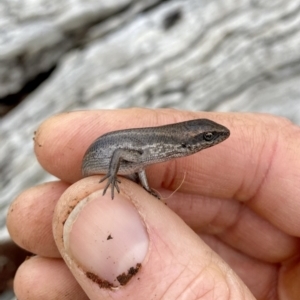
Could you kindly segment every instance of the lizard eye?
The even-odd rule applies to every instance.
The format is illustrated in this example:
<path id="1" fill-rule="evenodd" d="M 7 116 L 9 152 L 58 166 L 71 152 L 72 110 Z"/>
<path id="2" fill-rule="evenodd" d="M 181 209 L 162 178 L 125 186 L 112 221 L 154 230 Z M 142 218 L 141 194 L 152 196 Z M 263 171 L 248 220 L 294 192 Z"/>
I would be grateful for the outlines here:
<path id="1" fill-rule="evenodd" d="M 186 148 L 188 146 L 184 143 L 181 144 L 182 148 Z"/>
<path id="2" fill-rule="evenodd" d="M 204 133 L 203 137 L 205 141 L 212 141 L 214 136 L 215 135 L 211 132 L 208 132 Z"/>

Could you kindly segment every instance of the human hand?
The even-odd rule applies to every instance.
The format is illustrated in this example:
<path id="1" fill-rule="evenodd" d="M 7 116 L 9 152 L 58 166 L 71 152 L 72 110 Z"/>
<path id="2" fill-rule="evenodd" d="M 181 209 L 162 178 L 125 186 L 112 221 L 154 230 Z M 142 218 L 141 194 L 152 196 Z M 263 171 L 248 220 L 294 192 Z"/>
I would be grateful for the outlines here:
<path id="1" fill-rule="evenodd" d="M 300 129 L 285 119 L 260 114 L 229 114 L 159 110 L 133 109 L 129 110 L 77 112 L 55 116 L 42 124 L 35 137 L 35 150 L 42 167 L 62 180 L 44 184 L 25 191 L 12 204 L 6 221 L 13 240 L 22 247 L 38 255 L 22 263 L 15 277 L 15 291 L 18 299 L 214 299 L 254 299 L 253 295 L 259 299 L 299 299 L 300 291 L 299 239 L 300 233 L 300 144 Z M 151 196 L 138 185 L 121 177 L 121 192 L 112 201 L 108 192 L 104 197 L 101 191 L 106 182 L 99 184 L 100 175 L 81 179 L 80 168 L 84 152 L 94 139 L 104 133 L 119 129 L 169 124 L 195 118 L 209 118 L 229 128 L 231 132 L 230 138 L 222 144 L 191 156 L 151 166 L 147 170 L 150 185 L 166 197 L 184 181 L 179 190 L 166 201 L 167 205 Z M 126 276 L 130 268 L 137 273 L 126 283 L 128 276 L 121 277 L 122 287 L 110 288 L 120 284 L 116 277 L 124 272 Z"/>

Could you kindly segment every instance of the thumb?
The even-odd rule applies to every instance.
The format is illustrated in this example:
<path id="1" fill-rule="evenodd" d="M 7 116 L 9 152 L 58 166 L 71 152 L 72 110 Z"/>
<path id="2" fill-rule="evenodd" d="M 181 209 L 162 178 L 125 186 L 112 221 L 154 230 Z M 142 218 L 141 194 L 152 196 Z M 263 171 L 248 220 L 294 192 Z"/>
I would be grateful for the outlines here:
<path id="1" fill-rule="evenodd" d="M 154 294 L 156 299 L 233 299 L 255 299 L 247 288 L 227 265 L 173 212 L 169 208 L 132 182 L 122 178 L 122 192 L 111 199 L 109 190 L 106 195 L 102 197 L 103 187 L 99 182 L 99 177 L 88 177 L 71 186 L 62 196 L 55 210 L 53 222 L 53 230 L 56 243 L 63 258 L 76 279 L 90 299 L 150 299 Z"/>

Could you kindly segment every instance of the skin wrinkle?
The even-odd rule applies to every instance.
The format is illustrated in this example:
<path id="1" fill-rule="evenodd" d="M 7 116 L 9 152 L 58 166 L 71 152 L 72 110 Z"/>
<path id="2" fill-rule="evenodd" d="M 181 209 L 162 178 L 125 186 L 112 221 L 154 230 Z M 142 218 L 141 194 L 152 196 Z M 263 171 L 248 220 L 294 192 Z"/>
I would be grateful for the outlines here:
<path id="1" fill-rule="evenodd" d="M 241 202 L 248 201 L 244 199 L 243 198 L 242 194 L 247 194 L 245 191 L 245 186 L 244 182 L 248 176 L 244 175 L 239 185 L 236 189 L 231 198 L 239 200 Z M 242 123 L 241 124 L 239 127 L 239 131 L 240 135 L 242 135 L 246 137 L 248 136 L 249 130 L 247 126 L 244 122 L 242 118 L 238 120 Z M 241 152 L 246 154 L 248 149 L 252 147 L 249 147 L 249 144 L 243 144 L 242 143 L 243 147 L 242 149 L 233 149 L 234 152 L 239 153 Z M 245 173 L 243 173 L 248 175 L 247 170 L 244 170 Z M 253 139 L 249 139 L 251 143 L 252 140 Z M 234 125 L 237 122 L 233 122 Z M 250 133 L 252 131 L 251 129 Z M 231 134 L 234 135 L 234 134 L 235 133 Z M 250 156 L 249 153 L 248 156 Z M 260 164 L 255 164 L 258 165 Z"/>
<path id="2" fill-rule="evenodd" d="M 260 299 L 275 299 L 273 298 L 266 298 L 265 296 L 270 288 L 274 289 L 273 285 L 270 284 L 274 281 L 275 276 L 267 276 L 266 281 L 262 282 L 260 281 L 256 284 L 252 280 L 244 276 L 249 275 L 244 271 L 240 272 L 240 268 L 243 267 L 243 256 L 246 256 L 246 265 L 253 265 L 257 264 L 272 265 L 272 274 L 275 274 L 276 270 L 275 270 L 275 264 L 271 264 L 264 262 L 252 257 L 250 257 L 239 251 L 232 248 L 225 243 L 219 239 L 209 235 L 201 235 L 201 238 L 219 255 L 228 263 L 231 265 L 235 265 L 238 264 L 238 267 L 233 268 L 238 276 L 244 279 L 244 283 L 249 287 L 254 294 L 260 295 Z M 230 254 L 224 257 L 224 253 L 226 253 L 225 249 L 230 249 Z M 233 257 L 237 257 L 237 260 L 232 261 Z M 249 271 L 255 276 L 251 270 Z M 279 265 L 277 265 L 276 268 L 279 268 Z M 265 289 L 262 291 L 262 287 Z M 274 292 L 274 294 L 276 290 L 276 286 Z"/>
<path id="3" fill-rule="evenodd" d="M 164 293 L 163 293 L 161 298 L 162 298 L 163 300 L 164 296 L 169 296 L 167 295 L 170 289 L 172 291 L 171 287 L 175 285 L 173 284 L 176 284 L 178 278 L 180 278 L 181 274 L 184 274 L 185 269 L 186 271 L 187 266 L 185 266 L 185 268 L 178 274 L 176 278 L 174 278 L 173 282 L 168 285 L 168 288 L 165 289 Z"/>
<path id="4" fill-rule="evenodd" d="M 279 271 L 276 273 L 277 275 L 274 281 L 274 284 L 271 284 L 272 288 L 267 289 L 267 287 L 266 288 L 266 293 L 263 294 L 267 295 L 265 297 L 265 299 L 269 299 L 272 300 L 277 298 L 278 296 L 278 292 L 276 288 L 277 287 L 279 287 Z M 278 268 L 279 269 L 280 269 L 279 265 Z"/>
<path id="5" fill-rule="evenodd" d="M 261 180 L 261 181 L 256 190 L 251 198 L 249 198 L 248 203 L 250 203 L 256 200 L 257 199 L 260 192 L 263 188 L 265 183 L 269 177 L 271 173 L 272 169 L 273 163 L 275 160 L 278 147 L 279 143 L 278 142 L 279 138 L 278 131 L 275 138 L 275 141 L 273 142 L 273 146 L 271 147 L 272 151 L 270 158 L 268 162 L 266 170 Z M 259 165 L 258 163 L 257 166 Z"/>
<path id="6" fill-rule="evenodd" d="M 164 110 L 160 111 L 156 111 L 156 110 L 149 109 L 151 114 L 153 112 L 154 112 L 153 116 L 153 120 L 154 120 L 153 124 L 157 124 L 162 125 L 167 124 L 165 120 L 166 119 L 165 117 L 166 115 L 168 119 L 169 117 L 168 113 L 164 113 L 166 112 Z M 137 112 L 137 116 L 139 112 L 143 112 L 143 110 L 138 109 Z M 172 119 L 174 118 L 172 115 Z M 170 122 L 170 124 L 172 123 L 174 122 Z M 154 125 L 157 126 L 159 125 Z M 150 121 L 152 121 L 151 119 Z"/>
<path id="7" fill-rule="evenodd" d="M 256 181 L 257 182 L 256 178 L 261 178 L 258 175 L 260 174 L 261 166 L 264 164 L 259 163 L 255 163 L 255 170 L 254 170 L 252 178 L 251 183 L 247 183 L 249 184 L 245 186 L 243 182 L 241 186 L 241 191 L 244 191 L 243 194 L 250 194 L 251 191 L 253 191 L 253 194 L 248 196 L 248 200 L 243 200 L 246 202 L 250 201 L 258 191 L 261 184 L 262 186 L 265 176 L 266 178 L 266 174 L 262 176 L 262 182 L 257 185 Z M 256 157 L 260 157 L 258 158 L 264 157 L 263 153 L 265 148 L 267 152 L 268 151 L 269 147 L 265 147 L 267 139 L 267 133 L 265 133 L 265 137 L 263 140 L 263 144 L 261 147 L 260 151 L 256 150 L 257 149 L 253 150 L 251 146 L 252 151 L 251 151 L 249 156 L 252 157 L 254 152 Z M 270 160 L 269 163 L 266 169 L 268 171 L 271 162 Z M 247 192 L 245 192 L 245 187 L 248 187 Z M 271 161 L 271 156 L 270 155 L 270 159 Z M 244 176 L 245 180 L 246 176 Z M 255 154 L 256 152 L 257 151 L 257 154 Z M 257 186 L 256 188 L 254 187 Z"/>
<path id="8" fill-rule="evenodd" d="M 207 265 L 206 265 L 201 269 L 198 270 L 200 271 L 196 273 L 192 272 L 192 270 L 193 269 L 189 268 L 190 272 L 194 275 L 192 279 L 194 279 L 189 283 L 187 283 L 187 287 L 183 288 L 182 286 L 182 290 L 183 292 L 179 294 L 177 298 L 174 299 L 182 299 L 182 296 L 184 296 L 184 291 L 186 291 L 187 289 L 190 294 L 190 289 L 189 291 L 188 288 L 190 286 L 194 286 L 191 284 L 195 281 L 199 280 L 201 274 L 207 269 Z M 177 283 L 177 278 L 180 278 L 180 275 L 186 273 L 185 270 L 188 268 L 189 264 L 190 263 L 187 263 L 181 273 L 174 279 L 173 284 L 171 284 L 164 294 L 165 296 L 167 293 L 167 292 L 170 288 L 172 286 Z M 207 293 L 209 292 L 211 291 L 207 291 Z M 202 299 L 202 297 L 198 299 Z M 191 290 L 194 291 L 194 289 Z M 194 298 L 197 299 L 199 298 Z"/>
<path id="9" fill-rule="evenodd" d="M 246 299 L 245 297 L 246 295 L 245 290 L 241 285 L 241 284 L 237 285 L 236 285 L 235 289 L 235 291 L 238 286 L 239 290 L 238 288 L 239 292 L 239 294 L 242 294 L 239 296 L 243 296 L 242 299 Z M 229 278 L 230 273 L 235 274 L 233 270 L 232 269 L 228 270 L 228 271 L 225 276 L 226 280 L 225 280 L 228 286 L 230 286 L 229 282 L 231 282 L 230 277 Z M 231 299 L 232 289 L 228 288 L 228 299 Z M 235 281 L 234 284 L 236 284 L 236 283 Z M 247 287 L 249 290 L 248 286 Z"/>
<path id="10" fill-rule="evenodd" d="M 213 292 L 213 296 L 212 299 L 215 299 L 214 294 L 214 290 L 215 292 L 214 286 L 215 286 L 217 285 L 216 281 L 214 284 L 215 285 L 211 287 L 211 289 L 207 289 L 204 294 L 203 292 L 199 297 L 198 299 L 200 300 L 201 299 L 208 294 L 211 294 L 209 293 Z M 201 278 L 200 277 L 200 274 L 204 272 L 204 268 L 200 273 L 199 271 L 199 275 L 198 273 L 199 277 L 197 278 Z M 214 268 L 214 264 L 211 263 L 211 260 L 210 262 L 210 266 L 211 264 L 213 269 Z M 208 266 L 207 264 L 206 269 L 211 270 L 208 268 L 209 264 Z M 227 286 L 227 282 L 226 280 L 226 284 Z"/>
<path id="11" fill-rule="evenodd" d="M 239 210 L 239 214 L 238 212 L 239 217 L 234 217 L 236 218 L 235 222 L 225 227 L 224 225 L 224 229 L 222 232 L 215 235 L 217 237 L 227 245 L 238 251 L 247 252 L 246 249 L 237 247 L 236 242 L 238 242 L 234 239 L 230 238 L 229 241 L 226 238 L 228 232 L 228 236 L 230 236 L 230 232 L 235 232 L 235 234 L 241 233 L 240 229 L 239 228 L 239 224 L 243 224 L 243 217 L 247 215 L 247 210 L 249 210 L 253 212 L 254 213 L 251 208 L 250 208 L 245 205 L 242 205 L 244 206 L 240 209 Z M 272 260 L 269 261 L 270 264 L 278 262 L 278 259 L 282 259 L 287 257 L 286 254 L 283 256 L 283 252 L 280 252 L 280 256 L 274 249 L 270 251 L 272 254 Z M 249 257 L 251 257 L 260 260 L 264 260 L 264 254 L 261 258 L 261 256 L 257 256 L 257 253 L 254 254 L 248 253 Z M 268 223 L 271 228 L 269 229 L 272 230 L 276 229 L 276 227 L 272 224 Z M 270 245 L 270 242 L 273 246 L 274 245 L 274 241 L 273 240 L 269 241 L 265 242 Z M 252 240 L 252 244 L 256 244 L 259 242 L 256 240 Z M 280 230 L 279 230 L 281 234 L 287 235 Z M 290 257 L 292 253 L 289 253 L 288 257 Z M 266 249 L 262 252 L 265 253 Z M 259 220 L 263 222 L 263 219 Z M 268 239 L 268 237 L 265 238 Z M 293 253 L 295 252 L 294 250 Z"/>
<path id="12" fill-rule="evenodd" d="M 241 202 L 246 202 L 247 204 L 248 205 L 253 202 L 257 199 L 260 192 L 264 187 L 264 184 L 270 175 L 274 159 L 275 159 L 278 145 L 278 139 L 279 134 L 277 131 L 272 147 L 271 146 L 272 152 L 270 156 L 269 154 L 269 160 L 267 163 L 267 167 L 263 174 L 262 175 L 256 189 L 252 188 L 251 188 L 252 184 L 248 185 L 249 186 L 248 193 L 246 191 L 245 193 L 245 188 L 243 183 L 246 176 L 243 177 L 243 180 L 240 186 L 233 195 L 232 199 L 236 199 Z M 253 189 L 253 194 L 248 196 L 248 199 L 243 199 L 242 194 L 249 194 L 250 189 Z M 269 151 L 270 147 L 265 148 L 262 145 L 260 153 L 264 153 L 263 150 L 266 149 L 265 151 Z M 256 170 L 259 170 L 259 168 L 262 164 L 258 162 L 254 165 L 256 165 Z M 253 176 L 254 180 L 251 182 L 255 181 L 256 175 L 259 171 L 255 171 Z M 261 158 L 262 156 L 263 155 L 258 156 Z M 268 140 L 264 139 L 264 141 Z M 245 172 L 247 171 L 246 169 Z M 264 143 L 265 146 L 265 142 Z"/>
<path id="13" fill-rule="evenodd" d="M 177 176 L 175 175 L 179 174 L 178 171 L 178 163 L 179 159 L 175 159 L 170 161 L 169 162 L 164 170 L 163 179 L 164 177 L 164 179 L 161 184 L 162 187 L 167 189 L 168 190 L 172 190 L 172 189 L 175 185 L 176 180 Z M 174 168 L 175 172 L 172 174 L 169 173 L 173 173 L 169 171 L 173 169 L 171 168 Z"/>
<path id="14" fill-rule="evenodd" d="M 173 210 L 182 218 L 183 218 L 188 225 L 189 226 L 197 233 L 197 230 L 200 230 L 202 227 L 197 228 L 193 218 L 192 223 L 188 222 L 188 220 L 186 216 L 186 211 L 195 211 L 198 206 L 196 199 L 197 196 L 188 194 L 186 195 L 178 191 L 179 192 L 175 193 L 173 201 L 171 198 L 172 202 L 168 202 L 168 206 Z M 178 199 L 184 197 L 184 207 L 182 206 L 182 202 L 177 206 L 176 207 L 176 202 L 178 196 Z"/>
<path id="15" fill-rule="evenodd" d="M 204 268 L 197 273 L 195 275 L 193 279 L 190 284 L 190 286 L 193 286 L 193 283 L 195 283 L 199 280 L 200 276 L 204 271 L 205 270 L 208 268 L 206 267 Z M 194 298 L 197 299 L 203 299 L 203 295 L 205 295 L 211 292 L 211 290 L 208 290 L 206 293 L 201 295 L 200 298 L 197 297 L 198 298 Z M 195 287 L 197 285 L 196 283 Z M 194 291 L 194 289 L 191 290 Z M 194 295 L 196 296 L 196 294 Z M 180 299 L 179 297 L 178 299 Z"/>
<path id="16" fill-rule="evenodd" d="M 161 238 L 156 234 L 157 237 L 159 237 L 161 241 L 168 249 L 172 254 L 171 256 L 176 259 L 176 265 L 177 264 L 184 265 L 177 259 L 176 258 L 178 257 L 173 252 L 173 248 L 171 247 L 169 247 L 169 245 L 165 243 L 164 244 L 164 239 Z M 176 279 L 174 279 L 172 284 L 170 284 L 168 288 L 167 287 L 164 293 L 161 298 L 162 299 L 164 299 L 164 295 L 167 295 L 167 293 L 171 288 L 173 285 L 173 283 L 176 283 Z M 187 262 L 184 266 L 184 267 L 178 275 L 177 278 L 180 278 L 180 275 L 185 273 L 185 271 L 189 266 L 189 262 Z M 201 269 L 203 270 L 200 270 L 202 273 L 205 268 Z M 190 269 L 189 267 L 190 271 L 192 271 L 191 267 Z"/>
<path id="17" fill-rule="evenodd" d="M 155 123 L 153 124 L 159 124 L 161 125 L 169 123 L 175 123 L 182 122 L 183 120 L 183 118 L 177 117 L 177 110 L 175 109 L 167 109 L 166 111 L 162 110 L 163 114 L 160 113 L 160 111 L 156 111 L 155 109 Z M 171 114 L 171 119 L 170 116 L 170 112 L 173 112 L 173 114 Z M 166 120 L 166 116 L 168 121 L 164 121 Z"/>
<path id="18" fill-rule="evenodd" d="M 183 158 L 180 158 L 173 160 L 168 164 L 166 168 L 164 168 L 165 170 L 164 178 L 166 178 L 163 183 L 165 184 L 162 186 L 170 190 L 176 190 L 178 186 L 184 187 L 185 183 L 189 185 L 189 176 L 192 172 L 191 168 L 188 170 L 185 169 L 185 165 L 181 164 Z M 182 179 L 178 180 L 181 175 L 183 179 L 184 177 L 184 182 L 181 184 Z M 174 172 L 169 172 L 169 170 L 175 170 Z M 179 189 L 177 192 L 181 191 Z M 173 177 L 172 174 L 169 173 L 173 173 Z M 184 173 L 186 173 L 185 177 Z M 167 184 L 164 183 L 167 182 Z M 182 189 L 185 190 L 187 189 Z"/>
<path id="19" fill-rule="evenodd" d="M 208 225 L 210 225 L 210 223 L 213 227 L 214 225 L 218 219 L 221 213 L 226 210 L 223 209 L 224 205 L 226 209 L 226 205 L 228 205 L 225 203 L 226 199 L 225 201 L 220 200 L 222 201 L 218 201 L 218 210 L 216 210 L 215 215 L 210 220 Z M 228 231 L 229 228 L 231 228 L 236 225 L 236 223 L 240 220 L 237 220 L 235 221 L 227 227 L 222 226 L 221 228 L 223 229 L 221 233 L 214 234 L 217 236 L 221 235 L 227 231 Z M 239 204 L 235 207 L 237 207 L 236 216 L 240 214 L 241 208 L 242 208 L 240 204 Z M 220 226 L 217 227 L 220 228 Z M 233 220 L 235 219 L 234 217 Z"/>
<path id="20" fill-rule="evenodd" d="M 223 229 L 222 233 L 219 233 L 215 236 L 218 236 L 222 241 L 222 235 L 226 234 L 226 232 L 230 231 L 236 227 L 237 225 L 241 220 L 242 212 L 247 208 L 242 202 L 241 205 L 238 205 L 238 208 L 236 212 L 235 217 L 232 218 L 232 223 L 225 227 L 224 226 L 224 231 Z M 233 247 L 237 250 L 234 246 L 230 245 L 229 246 Z M 228 244 L 227 242 L 224 243 Z"/>

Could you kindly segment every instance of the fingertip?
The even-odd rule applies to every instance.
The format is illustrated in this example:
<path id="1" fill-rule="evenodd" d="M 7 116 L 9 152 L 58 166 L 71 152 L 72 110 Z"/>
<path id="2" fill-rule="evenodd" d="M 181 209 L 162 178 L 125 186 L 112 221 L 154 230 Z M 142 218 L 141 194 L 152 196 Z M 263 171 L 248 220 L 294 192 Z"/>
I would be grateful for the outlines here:
<path id="1" fill-rule="evenodd" d="M 9 208 L 6 222 L 8 230 L 14 242 L 24 249 L 32 253 L 50 257 L 56 257 L 60 256 L 54 241 L 52 231 L 52 221 L 54 208 L 61 195 L 66 189 L 68 185 L 62 182 L 49 182 L 29 189 L 20 194 L 12 203 Z"/>
<path id="2" fill-rule="evenodd" d="M 44 299 L 42 300 L 62 299 L 62 294 L 64 299 L 81 300 L 88 299 L 64 263 L 62 259 L 56 259 L 44 258 L 36 256 L 28 259 L 20 266 L 15 276 L 14 283 L 14 291 L 18 299 L 26 299 L 36 300 Z"/>
<path id="3" fill-rule="evenodd" d="M 34 140 L 34 150 L 39 163 L 50 173 L 68 182 L 74 182 L 82 177 L 81 168 L 81 163 L 85 148 L 84 138 L 85 140 L 84 129 L 78 121 L 82 117 L 84 119 L 85 114 L 82 112 L 77 112 L 75 113 L 67 113 L 56 115 L 44 121 L 40 126 L 36 132 Z M 78 136 L 80 132 L 80 141 L 79 143 Z"/>

